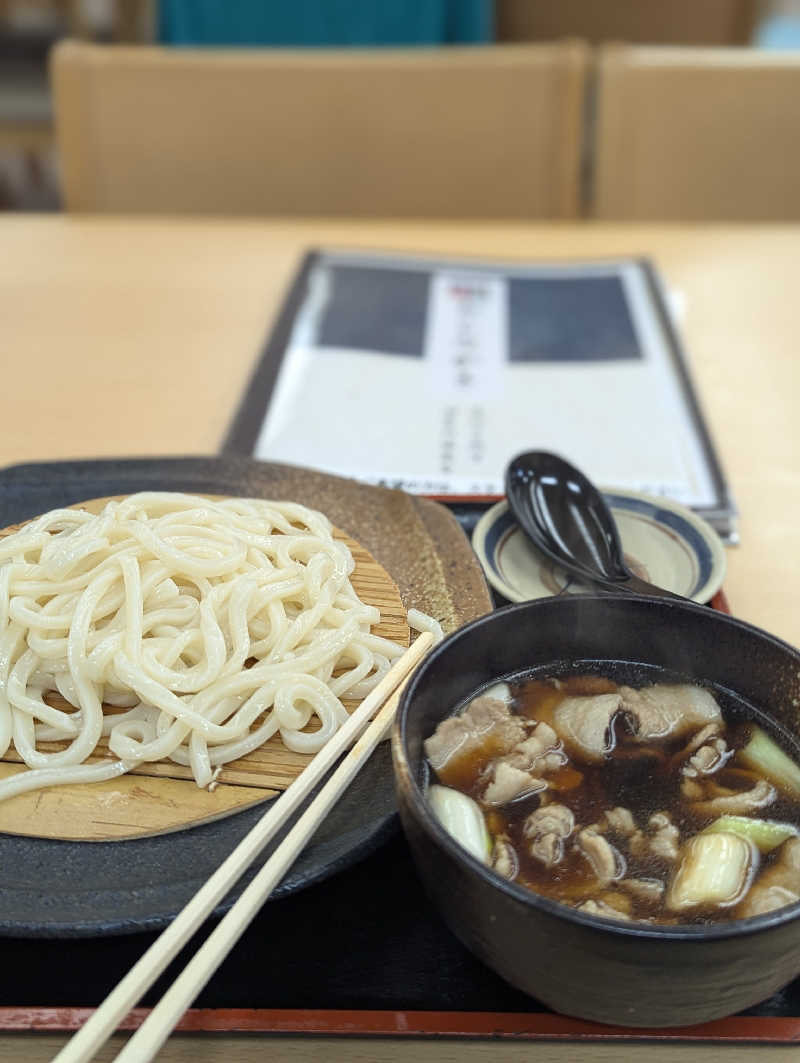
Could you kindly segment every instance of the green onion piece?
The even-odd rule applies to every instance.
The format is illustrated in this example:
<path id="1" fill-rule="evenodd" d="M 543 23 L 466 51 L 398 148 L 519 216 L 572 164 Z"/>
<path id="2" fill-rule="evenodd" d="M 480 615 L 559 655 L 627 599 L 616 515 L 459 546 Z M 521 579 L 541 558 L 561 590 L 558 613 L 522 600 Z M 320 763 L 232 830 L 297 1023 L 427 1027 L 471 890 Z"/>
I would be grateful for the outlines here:
<path id="1" fill-rule="evenodd" d="M 481 862 L 488 863 L 491 849 L 491 841 L 482 810 L 473 799 L 458 790 L 434 784 L 429 787 L 428 799 L 434 814 L 446 831 L 459 843 Z"/>
<path id="2" fill-rule="evenodd" d="M 729 906 L 739 901 L 746 891 L 751 877 L 760 859 L 757 849 L 752 842 L 729 832 L 714 834 L 698 834 L 682 846 L 678 865 L 667 891 L 666 906 L 673 911 L 681 911 L 699 906 Z"/>
<path id="3" fill-rule="evenodd" d="M 769 853 L 789 838 L 800 834 L 797 828 L 790 824 L 732 815 L 724 815 L 705 828 L 701 833 L 705 834 L 722 832 L 734 834 L 742 838 L 753 842 L 763 854 Z"/>
<path id="4" fill-rule="evenodd" d="M 780 746 L 759 727 L 754 727 L 750 740 L 736 755 L 736 760 L 763 774 L 771 782 L 793 796 L 800 797 L 800 766 L 780 748 Z"/>

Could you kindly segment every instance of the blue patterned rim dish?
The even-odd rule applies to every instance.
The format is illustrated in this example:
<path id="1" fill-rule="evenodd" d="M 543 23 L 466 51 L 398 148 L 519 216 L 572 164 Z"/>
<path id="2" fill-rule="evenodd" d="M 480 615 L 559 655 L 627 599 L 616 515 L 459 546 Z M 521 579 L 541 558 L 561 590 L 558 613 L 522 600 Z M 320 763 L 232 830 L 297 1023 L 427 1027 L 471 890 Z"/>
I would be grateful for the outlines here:
<path id="1" fill-rule="evenodd" d="M 619 489 L 606 489 L 603 494 L 617 521 L 627 562 L 634 573 L 653 583 L 698 602 L 708 602 L 721 587 L 726 572 L 726 556 L 722 541 L 708 523 L 683 506 L 664 499 Z M 488 580 L 497 591 L 510 601 L 521 601 L 555 595 L 581 593 L 592 589 L 567 573 L 543 556 L 525 537 L 509 509 L 506 500 L 502 500 L 485 513 L 475 528 L 472 541 Z"/>

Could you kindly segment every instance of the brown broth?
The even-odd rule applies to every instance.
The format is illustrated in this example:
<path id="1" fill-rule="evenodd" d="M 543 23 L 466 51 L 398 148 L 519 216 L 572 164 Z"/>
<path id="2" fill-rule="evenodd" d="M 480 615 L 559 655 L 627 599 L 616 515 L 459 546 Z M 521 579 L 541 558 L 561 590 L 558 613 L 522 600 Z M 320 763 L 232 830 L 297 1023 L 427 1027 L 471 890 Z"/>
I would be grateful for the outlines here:
<path id="1" fill-rule="evenodd" d="M 618 807 L 630 809 L 638 826 L 644 828 L 651 814 L 665 811 L 679 829 L 681 845 L 720 816 L 697 814 L 680 792 L 682 753 L 693 734 L 643 747 L 635 742 L 632 734 L 617 726 L 617 747 L 600 762 L 586 763 L 574 759 L 547 778 L 553 800 L 570 808 L 580 828 L 596 823 L 604 811 Z M 514 847 L 520 866 L 514 881 L 563 904 L 578 905 L 589 898 L 606 901 L 634 919 L 663 924 L 720 922 L 736 918 L 736 908 L 696 909 L 680 915 L 664 910 L 663 901 L 649 901 L 621 890 L 615 883 L 603 891 L 586 857 L 568 841 L 562 861 L 551 869 L 531 855 L 523 834 L 524 821 L 540 804 L 540 794 L 532 794 L 500 807 L 484 808 L 491 836 L 506 836 Z M 554 712 L 564 697 L 616 692 L 623 683 L 640 688 L 655 682 L 692 682 L 683 677 L 666 675 L 659 670 L 619 670 L 614 666 L 615 680 L 594 671 L 541 678 L 539 674 L 509 682 L 513 697 L 512 712 L 523 717 L 552 724 Z M 458 788 L 480 802 L 488 762 L 485 747 L 449 761 L 437 775 L 444 785 Z M 723 712 L 724 725 L 721 733 L 730 749 L 737 750 L 747 743 L 755 716 L 763 727 L 765 721 L 752 709 L 723 692 L 712 690 Z M 649 853 L 637 856 L 628 851 L 626 840 L 608 829 L 606 839 L 626 854 L 626 878 L 655 878 L 668 885 L 673 869 L 672 862 Z M 800 802 L 779 791 L 777 800 L 764 810 L 763 818 L 800 825 Z M 716 782 L 735 791 L 751 788 L 758 776 L 730 763 L 713 776 Z M 760 870 L 766 869 L 775 858 L 775 852 L 761 859 Z M 798 751 L 787 749 L 796 760 Z"/>

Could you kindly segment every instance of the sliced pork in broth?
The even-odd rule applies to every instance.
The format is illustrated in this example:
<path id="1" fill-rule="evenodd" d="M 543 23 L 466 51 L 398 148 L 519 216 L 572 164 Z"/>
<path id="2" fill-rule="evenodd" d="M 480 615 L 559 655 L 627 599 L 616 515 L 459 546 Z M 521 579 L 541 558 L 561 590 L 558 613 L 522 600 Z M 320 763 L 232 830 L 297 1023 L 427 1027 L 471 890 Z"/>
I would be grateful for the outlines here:
<path id="1" fill-rule="evenodd" d="M 711 690 L 684 682 L 619 684 L 606 676 L 588 674 L 529 679 L 497 685 L 469 702 L 460 713 L 443 721 L 424 746 L 436 779 L 436 814 L 447 830 L 463 815 L 462 801 L 472 802 L 468 821 L 485 821 L 489 840 L 483 859 L 501 876 L 592 915 L 621 920 L 665 924 L 709 922 L 754 916 L 800 901 L 800 768 L 782 747 L 751 719 L 727 717 Z M 448 793 L 455 804 L 448 814 Z"/>

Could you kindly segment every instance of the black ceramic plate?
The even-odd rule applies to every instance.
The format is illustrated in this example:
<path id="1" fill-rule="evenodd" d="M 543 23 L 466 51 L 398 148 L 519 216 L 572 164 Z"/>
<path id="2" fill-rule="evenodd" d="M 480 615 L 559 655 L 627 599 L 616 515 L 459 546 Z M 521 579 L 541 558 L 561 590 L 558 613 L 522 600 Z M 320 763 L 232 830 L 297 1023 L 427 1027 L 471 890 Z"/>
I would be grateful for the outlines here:
<path id="1" fill-rule="evenodd" d="M 159 929 L 172 919 L 260 817 L 267 806 L 263 804 L 206 825 L 155 837 L 108 843 L 64 842 L 0 834 L 0 934 L 19 937 L 81 937 Z M 323 493 L 318 505 L 378 556 L 403 591 L 409 588 L 401 565 L 392 558 L 393 543 L 381 558 L 382 533 L 374 515 L 385 505 L 429 508 L 433 503 L 396 498 L 397 494 L 312 474 L 237 458 L 68 463 L 22 466 L 0 472 L 0 528 L 53 508 L 93 497 L 157 489 L 276 497 L 276 483 L 282 495 L 312 504 Z M 396 819 L 391 760 L 387 745 L 378 749 L 272 895 L 281 898 L 340 871 L 372 851 L 396 830 Z M 479 580 L 439 590 L 452 592 L 456 622 L 488 610 L 488 596 Z M 455 551 L 454 568 L 480 573 L 464 536 L 453 519 L 453 530 L 427 546 Z M 224 900 L 218 912 L 229 907 L 261 866 L 259 860 Z M 354 521 L 341 520 L 344 514 L 355 514 Z M 262 862 L 280 839 L 265 850 Z M 418 535 L 428 535 L 421 522 Z"/>

